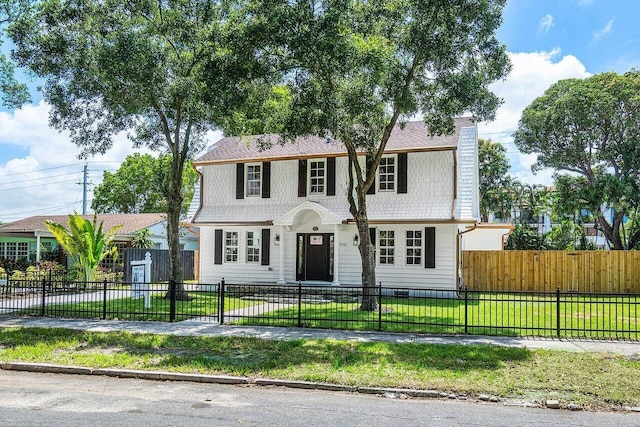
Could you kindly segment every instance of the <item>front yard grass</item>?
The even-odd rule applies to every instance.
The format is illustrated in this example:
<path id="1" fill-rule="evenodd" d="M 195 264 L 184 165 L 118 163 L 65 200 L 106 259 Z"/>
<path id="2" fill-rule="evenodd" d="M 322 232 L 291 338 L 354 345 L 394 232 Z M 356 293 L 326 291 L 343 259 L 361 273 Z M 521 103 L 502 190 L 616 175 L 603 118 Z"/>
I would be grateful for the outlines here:
<path id="1" fill-rule="evenodd" d="M 42 328 L 0 328 L 0 361 L 39 362 L 100 368 L 115 368 L 213 374 L 222 374 L 310 381 L 357 386 L 371 386 L 437 390 L 474 397 L 481 393 L 496 395 L 506 399 L 529 401 L 553 398 L 566 403 L 574 402 L 592 410 L 610 410 L 612 406 L 640 406 L 640 361 L 610 354 L 560 352 L 481 345 L 448 345 L 371 343 L 313 339 L 280 341 L 241 337 L 193 337 L 140 334 L 122 332 L 104 333 Z"/>
<path id="2" fill-rule="evenodd" d="M 559 316 L 555 297 L 535 295 L 527 296 L 508 294 L 481 294 L 467 301 L 466 315 L 464 299 L 443 298 L 382 297 L 382 313 L 360 311 L 358 301 L 344 302 L 302 303 L 299 317 L 301 327 L 332 328 L 359 330 L 376 330 L 400 332 L 519 336 L 538 336 L 557 337 L 558 319 L 562 337 L 636 339 L 640 338 L 640 300 L 635 297 L 589 297 L 565 296 L 561 298 Z M 298 326 L 298 305 L 293 305 L 258 317 L 233 320 L 238 324 L 282 326 Z M 465 331 L 465 316 L 467 327 Z"/>

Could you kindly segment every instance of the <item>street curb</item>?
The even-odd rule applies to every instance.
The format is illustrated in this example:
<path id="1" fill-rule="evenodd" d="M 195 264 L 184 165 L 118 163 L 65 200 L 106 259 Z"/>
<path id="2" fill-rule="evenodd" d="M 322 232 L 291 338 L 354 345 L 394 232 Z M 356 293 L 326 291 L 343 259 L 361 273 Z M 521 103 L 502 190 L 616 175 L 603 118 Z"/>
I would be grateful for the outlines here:
<path id="1" fill-rule="evenodd" d="M 132 378 L 159 381 L 183 381 L 205 383 L 230 384 L 250 384 L 249 378 L 244 377 L 238 377 L 223 375 L 210 375 L 200 374 L 178 373 L 159 371 L 143 371 L 122 369 L 104 368 L 93 369 L 84 367 L 22 362 L 0 362 L 0 369 L 6 370 L 23 371 L 39 373 L 52 373 L 65 374 L 88 375 L 96 375 L 123 378 Z"/>

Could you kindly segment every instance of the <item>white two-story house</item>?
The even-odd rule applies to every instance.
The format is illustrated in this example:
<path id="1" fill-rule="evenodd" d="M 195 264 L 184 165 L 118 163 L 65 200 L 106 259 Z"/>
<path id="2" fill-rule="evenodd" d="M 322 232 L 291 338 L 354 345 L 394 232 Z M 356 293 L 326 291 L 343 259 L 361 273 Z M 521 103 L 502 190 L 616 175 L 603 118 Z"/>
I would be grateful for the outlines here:
<path id="1" fill-rule="evenodd" d="M 260 151 L 255 144 L 258 137 L 226 137 L 215 143 L 209 151 L 193 163 L 202 177 L 191 224 L 200 228 L 200 278 L 203 283 L 216 283 L 224 278 L 229 283 L 294 283 L 298 281 L 356 286 L 361 285 L 361 263 L 355 222 L 349 212 L 347 197 L 348 160 L 346 150 L 340 142 L 314 137 L 299 138 L 296 142 Z M 455 289 L 458 280 L 459 232 L 479 220 L 478 193 L 477 130 L 471 118 L 456 119 L 455 131 L 452 135 L 431 137 L 423 122 L 410 122 L 393 130 L 367 199 L 367 205 L 371 236 L 376 248 L 376 276 L 386 286 L 403 286 L 436 289 Z M 277 141 L 275 134 L 262 136 Z M 366 157 L 362 152 L 361 163 L 365 167 Z"/>

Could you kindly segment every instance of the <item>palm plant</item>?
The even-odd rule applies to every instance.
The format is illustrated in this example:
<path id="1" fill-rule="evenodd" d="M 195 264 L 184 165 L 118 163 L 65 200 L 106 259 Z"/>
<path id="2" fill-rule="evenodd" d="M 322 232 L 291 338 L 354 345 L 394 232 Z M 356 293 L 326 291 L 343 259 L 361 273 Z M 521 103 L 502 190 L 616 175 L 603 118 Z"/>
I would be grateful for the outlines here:
<path id="1" fill-rule="evenodd" d="M 69 255 L 75 259 L 83 275 L 84 281 L 89 282 L 94 281 L 96 271 L 101 261 L 108 255 L 112 255 L 115 259 L 117 256 L 117 248 L 111 245 L 115 237 L 117 230 L 121 228 L 121 225 L 112 228 L 105 233 L 103 230 L 103 223 L 97 224 L 97 215 L 95 215 L 92 222 L 75 213 L 69 216 L 69 230 L 60 224 L 53 221 L 45 221 L 45 225 L 54 236 L 60 245 Z"/>

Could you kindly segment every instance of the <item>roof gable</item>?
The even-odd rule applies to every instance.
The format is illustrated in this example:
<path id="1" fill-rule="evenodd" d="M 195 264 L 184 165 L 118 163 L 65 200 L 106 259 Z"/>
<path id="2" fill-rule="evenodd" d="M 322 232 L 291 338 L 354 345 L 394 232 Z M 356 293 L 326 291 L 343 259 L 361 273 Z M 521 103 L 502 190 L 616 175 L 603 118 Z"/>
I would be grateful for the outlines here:
<path id="1" fill-rule="evenodd" d="M 329 156 L 343 156 L 347 154 L 346 150 L 340 141 L 328 140 L 314 136 L 298 137 L 295 142 L 282 145 L 278 144 L 278 134 L 267 134 L 238 137 L 225 137 L 214 144 L 208 152 L 196 160 L 193 164 L 234 163 L 269 160 Z M 404 127 L 396 126 L 392 132 L 384 152 L 397 152 L 443 150 L 451 150 L 457 148 L 461 128 L 476 126 L 470 117 L 455 119 L 455 130 L 451 135 L 430 136 L 428 128 L 423 121 L 408 122 Z M 266 150 L 260 151 L 257 143 L 258 139 L 273 142 L 273 146 Z"/>

